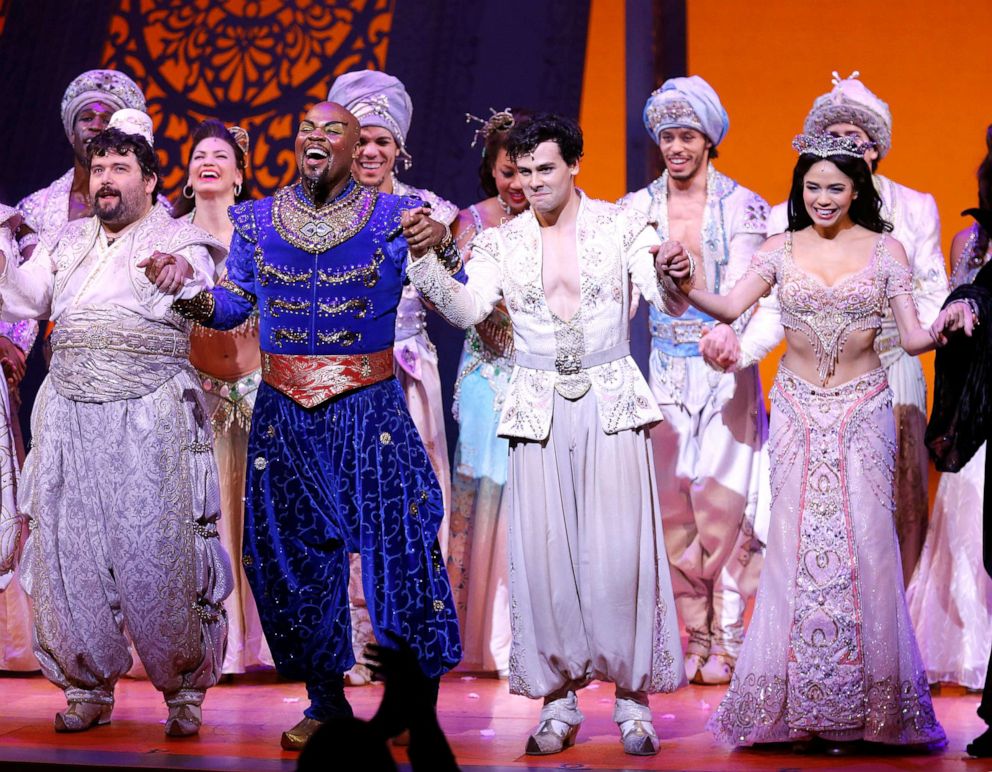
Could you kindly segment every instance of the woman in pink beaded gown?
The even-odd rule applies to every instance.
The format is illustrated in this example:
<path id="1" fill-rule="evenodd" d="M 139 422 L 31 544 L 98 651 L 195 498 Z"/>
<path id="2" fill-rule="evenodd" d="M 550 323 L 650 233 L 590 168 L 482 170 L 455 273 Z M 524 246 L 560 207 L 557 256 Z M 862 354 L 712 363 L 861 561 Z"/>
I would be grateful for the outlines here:
<path id="1" fill-rule="evenodd" d="M 824 739 L 833 742 L 860 740 L 899 745 L 941 744 L 946 737 L 935 716 L 923 666 L 907 612 L 893 517 L 894 426 L 891 393 L 873 345 L 885 304 L 892 306 L 904 349 L 915 355 L 935 347 L 946 330 L 959 328 L 970 311 L 959 304 L 943 311 L 929 332 L 920 328 L 911 296 L 912 280 L 903 246 L 888 236 L 864 156 L 866 147 L 849 137 L 798 137 L 793 144 L 799 152 L 789 202 L 789 231 L 768 240 L 754 258 L 751 269 L 724 298 L 705 291 L 691 274 L 681 285 L 692 305 L 729 323 L 776 286 L 788 345 L 771 394 L 770 448 L 772 501 L 769 539 L 755 609 L 729 690 L 707 726 L 720 740 L 735 745 Z M 691 258 L 675 256 L 662 271 L 683 270 Z"/>

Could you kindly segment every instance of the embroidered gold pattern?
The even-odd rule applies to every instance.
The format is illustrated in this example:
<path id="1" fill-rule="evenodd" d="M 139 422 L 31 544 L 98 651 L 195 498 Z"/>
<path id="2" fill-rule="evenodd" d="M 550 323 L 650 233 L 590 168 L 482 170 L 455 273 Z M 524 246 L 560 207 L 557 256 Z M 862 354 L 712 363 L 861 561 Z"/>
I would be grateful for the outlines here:
<path id="1" fill-rule="evenodd" d="M 368 288 L 375 287 L 380 277 L 379 268 L 385 258 L 385 254 L 381 249 L 377 249 L 374 253 L 370 264 L 352 267 L 341 271 L 327 271 L 318 269 L 317 273 L 319 284 L 334 285 L 360 280 Z"/>
<path id="2" fill-rule="evenodd" d="M 317 208 L 301 197 L 294 186 L 281 189 L 274 195 L 272 214 L 274 226 L 281 237 L 289 243 L 311 254 L 318 254 L 326 251 L 354 236 L 367 224 L 374 209 L 378 194 L 375 189 L 355 184 L 350 192 L 338 200 Z"/>
<path id="3" fill-rule="evenodd" d="M 368 313 L 370 305 L 369 301 L 365 298 L 356 298 L 336 303 L 330 303 L 322 301 L 318 302 L 318 307 L 320 315 L 337 315 L 351 311 L 355 311 L 355 318 L 365 318 Z"/>
<path id="4" fill-rule="evenodd" d="M 362 336 L 361 333 L 349 330 L 341 330 L 330 333 L 317 332 L 318 343 L 327 344 L 339 344 L 345 347 L 348 347 L 361 340 Z"/>
<path id="5" fill-rule="evenodd" d="M 280 298 L 267 298 L 267 309 L 269 314 L 273 317 L 278 317 L 280 311 L 290 313 L 297 313 L 309 311 L 310 306 L 310 302 L 305 300 L 291 300 Z"/>
<path id="6" fill-rule="evenodd" d="M 256 296 L 250 292 L 236 284 L 228 278 L 224 277 L 217 285 L 255 305 L 257 301 Z"/>
<path id="7" fill-rule="evenodd" d="M 273 339 L 276 344 L 281 346 L 284 343 L 305 343 L 308 336 L 306 330 L 301 329 L 283 328 L 276 328 L 273 333 Z"/>
<path id="8" fill-rule="evenodd" d="M 313 274 L 312 270 L 300 271 L 292 271 L 270 265 L 264 262 L 263 254 L 261 249 L 256 249 L 255 254 L 256 264 L 257 268 L 258 280 L 263 286 L 269 283 L 270 278 L 275 278 L 284 283 L 293 284 L 306 283 L 310 282 Z"/>

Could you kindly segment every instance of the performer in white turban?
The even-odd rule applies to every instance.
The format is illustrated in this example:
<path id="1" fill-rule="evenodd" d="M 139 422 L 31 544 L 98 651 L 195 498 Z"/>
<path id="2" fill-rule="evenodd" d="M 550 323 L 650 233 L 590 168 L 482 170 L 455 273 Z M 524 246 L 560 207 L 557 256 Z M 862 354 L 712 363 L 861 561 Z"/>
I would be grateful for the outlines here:
<path id="1" fill-rule="evenodd" d="M 129 76 L 117 70 L 91 70 L 81 74 L 70 83 L 63 96 L 61 104 L 61 120 L 74 154 L 74 166 L 48 186 L 23 199 L 17 206 L 25 218 L 26 224 L 41 238 L 55 236 L 68 221 L 93 216 L 93 205 L 89 190 L 89 169 L 86 152 L 87 144 L 105 128 L 114 112 L 126 108 L 146 111 L 146 103 L 143 93 Z"/>
<path id="2" fill-rule="evenodd" d="M 758 498 L 760 453 L 767 429 L 758 370 L 753 366 L 734 373 L 723 373 L 706 366 L 699 352 L 702 342 L 718 322 L 694 308 L 677 318 L 651 306 L 650 385 L 666 420 L 651 429 L 666 547 L 671 565 L 676 602 L 688 636 L 685 662 L 687 677 L 697 683 L 728 683 L 745 633 L 743 619 L 746 599 L 754 590 L 761 561 L 760 544 L 752 534 Z M 669 79 L 649 97 L 643 113 L 645 127 L 661 151 L 666 171 L 647 187 L 626 196 L 621 203 L 646 215 L 663 241 L 680 243 L 694 255 L 711 291 L 725 295 L 746 270 L 751 256 L 764 240 L 767 205 L 758 195 L 718 172 L 711 162 L 728 129 L 729 119 L 714 89 L 700 76 Z"/>
<path id="3" fill-rule="evenodd" d="M 197 733 L 205 692 L 220 676 L 226 631 L 222 602 L 231 589 L 231 569 L 217 535 L 219 496 L 208 414 L 196 373 L 188 363 L 190 325 L 172 310 L 173 291 L 187 298 L 212 285 L 215 265 L 226 249 L 201 229 L 172 217 L 156 199 L 160 185 L 150 117 L 135 108 L 114 113 L 106 130 L 88 144 L 90 195 L 96 216 L 72 221 L 53 238 L 45 238 L 30 260 L 19 266 L 13 254 L 0 254 L 0 308 L 5 319 L 49 318 L 56 322 L 50 373 L 38 394 L 33 415 L 33 446 L 23 472 L 19 510 L 28 518 L 30 534 L 24 548 L 22 581 L 35 610 L 35 653 L 47 678 L 64 690 L 69 707 L 55 716 L 55 731 L 79 731 L 110 722 L 116 682 L 131 666 L 130 639 L 155 687 L 163 693 L 169 709 L 165 730 L 171 736 Z M 175 278 L 181 259 L 193 267 L 193 277 L 185 282 Z M 157 275 L 152 284 L 143 268 Z"/>
<path id="4" fill-rule="evenodd" d="M 835 71 L 832 90 L 818 97 L 803 123 L 806 134 L 826 133 L 851 136 L 874 145 L 866 154 L 881 201 L 883 218 L 894 225 L 892 235 L 905 247 L 913 276 L 913 295 L 922 325 L 931 325 L 949 291 L 945 263 L 941 249 L 939 216 L 934 197 L 893 182 L 876 172 L 879 163 L 892 148 L 892 119 L 889 107 L 860 81 L 857 72 L 842 80 Z M 928 515 L 928 465 L 924 437 L 926 422 L 926 382 L 919 359 L 906 354 L 901 347 L 893 315 L 887 310 L 875 343 L 893 393 L 896 427 L 897 449 L 895 480 L 896 501 L 895 518 L 900 545 L 904 582 L 908 582 L 920 556 L 926 532 Z M 779 344 L 784 335 L 775 293 L 762 301 L 739 341 L 722 340 L 730 355 L 720 362 L 745 367 L 760 360 Z M 768 235 L 786 231 L 788 210 L 785 202 L 773 207 L 768 222 Z M 733 338 L 729 330 L 722 337 Z"/>
<path id="5" fill-rule="evenodd" d="M 380 71 L 362 70 L 340 75 L 332 85 L 327 100 L 343 105 L 360 121 L 361 135 L 358 154 L 353 164 L 352 173 L 358 183 L 376 188 L 381 192 L 420 198 L 431 207 L 431 218 L 449 227 L 458 215 L 458 207 L 430 191 L 402 183 L 396 176 L 396 164 L 401 158 L 405 169 L 413 162 L 405 146 L 414 107 L 401 80 Z M 404 391 L 409 410 L 426 448 L 441 489 L 444 503 L 444 517 L 438 536 L 442 554 L 447 555 L 451 488 L 451 474 L 445 434 L 444 414 L 436 349 L 428 337 L 425 308 L 417 289 L 409 283 L 404 289 L 396 317 L 394 352 L 394 372 Z M 364 598 L 358 556 L 353 554 L 350 589 L 354 649 L 359 662 L 346 676 L 347 684 L 363 685 L 369 682 L 369 672 L 361 662 L 364 646 L 373 640 L 372 627 Z"/>

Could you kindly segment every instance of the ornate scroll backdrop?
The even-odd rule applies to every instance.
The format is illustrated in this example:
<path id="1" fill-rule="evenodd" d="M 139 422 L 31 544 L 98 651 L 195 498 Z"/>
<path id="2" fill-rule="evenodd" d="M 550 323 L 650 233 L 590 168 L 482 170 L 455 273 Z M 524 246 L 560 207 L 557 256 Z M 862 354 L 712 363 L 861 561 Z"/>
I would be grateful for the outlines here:
<path id="1" fill-rule="evenodd" d="M 119 9 L 113 14 L 102 59 L 105 66 L 129 72 L 144 89 L 154 124 L 167 195 L 175 199 L 185 182 L 185 165 L 192 132 L 201 120 L 211 117 L 246 127 L 251 137 L 249 176 L 256 189 L 266 194 L 294 180 L 296 173 L 292 142 L 303 107 L 325 98 L 335 76 L 359 68 L 383 69 L 396 0 L 222 0 L 121 0 Z"/>

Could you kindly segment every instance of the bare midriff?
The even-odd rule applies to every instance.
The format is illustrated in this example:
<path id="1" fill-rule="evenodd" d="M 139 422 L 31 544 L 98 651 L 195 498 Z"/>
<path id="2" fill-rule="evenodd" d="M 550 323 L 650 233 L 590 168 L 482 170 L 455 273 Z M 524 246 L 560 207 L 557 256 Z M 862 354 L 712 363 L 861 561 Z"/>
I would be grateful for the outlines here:
<path id="1" fill-rule="evenodd" d="M 213 331 L 208 334 L 200 334 L 196 330 L 191 337 L 190 363 L 198 370 L 220 380 L 232 381 L 254 372 L 260 367 L 259 335 L 257 326 L 252 325 L 248 331 L 237 330 L 225 333 Z"/>
<path id="2" fill-rule="evenodd" d="M 841 348 L 832 372 L 825 382 L 821 382 L 818 366 L 818 359 L 808 336 L 802 332 L 786 328 L 785 333 L 787 349 L 782 359 L 782 364 L 798 376 L 811 383 L 824 386 L 838 386 L 880 367 L 881 362 L 874 348 L 874 341 L 877 334 L 877 330 L 859 330 L 850 332 Z"/>

